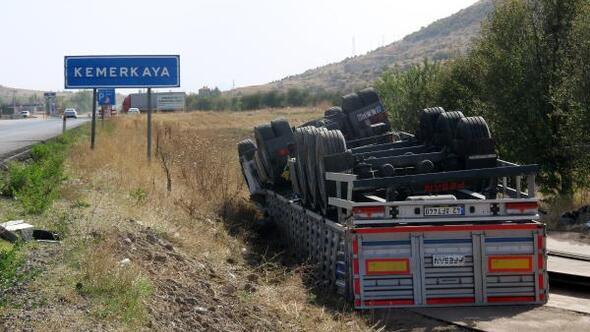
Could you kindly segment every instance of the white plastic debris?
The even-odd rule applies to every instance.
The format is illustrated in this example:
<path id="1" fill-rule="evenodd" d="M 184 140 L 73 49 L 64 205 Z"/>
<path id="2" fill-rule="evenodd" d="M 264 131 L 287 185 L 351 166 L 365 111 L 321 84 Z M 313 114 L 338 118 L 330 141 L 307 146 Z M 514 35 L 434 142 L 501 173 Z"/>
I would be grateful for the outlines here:
<path id="1" fill-rule="evenodd" d="M 13 220 L 0 224 L 4 228 L 9 231 L 17 234 L 22 240 L 27 241 L 32 240 L 34 226 L 25 222 L 22 220 Z"/>

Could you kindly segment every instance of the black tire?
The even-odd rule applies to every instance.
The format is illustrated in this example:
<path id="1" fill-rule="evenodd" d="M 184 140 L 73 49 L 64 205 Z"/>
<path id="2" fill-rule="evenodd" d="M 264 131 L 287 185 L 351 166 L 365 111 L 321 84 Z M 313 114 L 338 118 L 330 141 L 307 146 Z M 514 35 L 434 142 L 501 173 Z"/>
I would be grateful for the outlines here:
<path id="1" fill-rule="evenodd" d="M 13 243 L 17 242 L 18 238 L 15 234 L 5 229 L 4 227 L 0 226 L 0 238 L 12 243 Z"/>
<path id="2" fill-rule="evenodd" d="M 316 172 L 317 168 L 316 151 L 316 137 L 323 132 L 327 132 L 327 128 L 312 128 L 306 136 L 305 142 L 306 150 L 306 178 L 308 186 L 309 194 L 307 202 L 310 207 L 314 208 L 317 206 L 318 198 L 318 186 Z"/>
<path id="3" fill-rule="evenodd" d="M 362 102 L 364 106 L 367 106 L 375 103 L 380 102 L 380 101 L 379 97 L 376 91 L 371 87 L 369 87 L 362 90 L 361 90 L 357 93 Z"/>
<path id="4" fill-rule="evenodd" d="M 474 117 L 466 117 L 461 119 L 457 125 L 455 137 L 455 150 L 462 156 L 470 154 L 482 155 L 495 153 L 495 147 L 493 143 L 490 130 L 484 118 L 480 116 Z M 483 142 L 487 142 L 490 144 L 480 144 Z"/>
<path id="5" fill-rule="evenodd" d="M 255 143 L 252 139 L 244 139 L 238 143 L 238 152 L 240 157 L 244 156 L 247 160 L 252 160 L 257 149 L 257 147 Z"/>
<path id="6" fill-rule="evenodd" d="M 427 144 L 431 144 L 433 140 L 436 122 L 441 114 L 445 112 L 442 107 L 435 107 L 433 108 L 427 108 L 423 110 L 420 115 L 419 129 L 418 133 L 418 137 L 421 142 Z"/>
<path id="7" fill-rule="evenodd" d="M 311 127 L 299 127 L 301 128 L 296 128 L 294 134 L 295 148 L 296 164 L 295 162 L 297 176 L 295 180 L 291 179 L 293 188 L 299 187 L 299 193 L 298 193 L 305 203 L 305 199 L 307 191 L 306 175 L 305 166 L 305 155 L 306 157 L 304 139 L 305 134 Z M 293 183 L 296 179 L 297 183 Z"/>
<path id="8" fill-rule="evenodd" d="M 257 149 L 256 145 L 252 139 L 244 139 L 238 143 L 238 151 L 240 159 L 240 166 L 243 177 L 246 184 L 250 185 L 244 169 L 243 160 L 244 159 L 248 161 L 254 160 Z"/>
<path id="9" fill-rule="evenodd" d="M 258 176 L 262 184 L 271 184 L 271 180 L 266 171 L 261 159 L 260 153 L 256 152 L 254 156 L 254 159 Z"/>
<path id="10" fill-rule="evenodd" d="M 264 171 L 264 173 L 268 178 L 269 182 L 272 183 L 275 177 L 273 165 L 270 153 L 267 148 L 265 142 L 276 137 L 270 124 L 264 124 L 262 125 L 256 126 L 254 130 L 256 142 L 258 148 L 256 153 L 259 159 L 260 167 L 263 169 L 259 169 L 260 172 Z"/>
<path id="11" fill-rule="evenodd" d="M 342 113 L 342 109 L 340 107 L 336 106 L 333 106 L 329 108 L 324 112 L 324 117 L 329 118 L 335 116 L 336 116 Z"/>
<path id="12" fill-rule="evenodd" d="M 334 181 L 326 181 L 325 177 L 326 169 L 324 161 L 325 156 L 337 153 L 342 153 L 346 151 L 346 145 L 345 138 L 339 130 L 330 130 L 328 131 L 320 132 L 316 137 L 316 160 L 317 164 L 316 171 L 316 178 L 319 195 L 316 204 L 324 215 L 326 215 L 328 211 L 328 197 L 335 196 L 336 188 Z"/>
<path id="13" fill-rule="evenodd" d="M 447 147 L 452 148 L 453 141 L 455 134 L 456 128 L 460 120 L 465 117 L 462 112 L 458 111 L 451 112 L 446 112 L 439 115 L 436 123 L 434 139 L 434 143 L 436 146 L 441 148 L 446 146 Z"/>
<path id="14" fill-rule="evenodd" d="M 280 118 L 271 121 L 271 126 L 273 130 L 275 137 L 279 137 L 287 135 L 292 136 L 293 134 L 292 128 L 289 124 L 288 120 L 284 118 Z"/>
<path id="15" fill-rule="evenodd" d="M 352 93 L 346 95 L 342 97 L 342 111 L 347 114 L 355 111 L 363 107 L 363 103 L 359 97 L 356 93 Z"/>
<path id="16" fill-rule="evenodd" d="M 301 193 L 300 182 L 299 177 L 298 179 L 297 161 L 294 157 L 291 162 L 290 160 L 288 163 L 289 178 L 292 186 L 293 192 L 300 197 L 301 197 Z"/>

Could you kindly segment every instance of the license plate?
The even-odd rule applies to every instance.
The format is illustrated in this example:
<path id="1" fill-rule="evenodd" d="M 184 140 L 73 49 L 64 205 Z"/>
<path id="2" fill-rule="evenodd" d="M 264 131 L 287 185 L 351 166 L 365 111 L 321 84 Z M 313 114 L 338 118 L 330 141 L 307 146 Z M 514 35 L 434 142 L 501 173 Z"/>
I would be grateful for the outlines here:
<path id="1" fill-rule="evenodd" d="M 465 264 L 465 256 L 461 255 L 433 255 L 433 266 L 437 267 L 446 266 L 464 266 Z"/>
<path id="2" fill-rule="evenodd" d="M 463 206 L 428 206 L 424 208 L 424 216 L 437 216 L 458 215 L 464 215 L 464 210 Z"/>

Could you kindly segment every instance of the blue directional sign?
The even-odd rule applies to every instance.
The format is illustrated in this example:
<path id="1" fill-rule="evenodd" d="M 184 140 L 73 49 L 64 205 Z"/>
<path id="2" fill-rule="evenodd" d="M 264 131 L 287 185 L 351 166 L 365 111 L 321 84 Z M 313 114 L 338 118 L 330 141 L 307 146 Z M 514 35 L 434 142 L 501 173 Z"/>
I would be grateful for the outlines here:
<path id="1" fill-rule="evenodd" d="M 99 105 L 112 105 L 116 104 L 116 100 L 115 89 L 108 88 L 106 89 L 97 89 L 97 100 Z"/>
<path id="2" fill-rule="evenodd" d="M 180 60 L 178 55 L 158 55 L 156 56 L 65 56 L 64 62 L 65 68 L 65 89 L 94 88 L 147 88 L 180 87 Z"/>

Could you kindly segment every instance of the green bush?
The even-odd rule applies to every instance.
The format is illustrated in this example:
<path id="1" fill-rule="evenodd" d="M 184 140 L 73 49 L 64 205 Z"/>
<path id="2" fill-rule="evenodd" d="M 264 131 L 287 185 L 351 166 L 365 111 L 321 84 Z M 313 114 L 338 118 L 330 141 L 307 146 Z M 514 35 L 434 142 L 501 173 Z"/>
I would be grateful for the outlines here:
<path id="1" fill-rule="evenodd" d="M 22 253 L 20 250 L 20 245 L 17 244 L 13 246 L 6 249 L 0 248 L 0 290 L 5 289 L 9 287 L 15 282 L 19 280 L 18 267 L 22 265 L 23 261 Z M 0 299 L 0 307 L 2 304 L 2 299 Z"/>
<path id="2" fill-rule="evenodd" d="M 20 201 L 23 207 L 27 213 L 39 214 L 46 210 L 57 197 L 60 185 L 65 178 L 64 171 L 64 167 L 65 153 L 68 145 L 72 139 L 70 135 L 64 135 L 51 142 L 34 146 L 31 151 L 31 161 L 24 163 L 11 163 L 8 168 L 8 172 L 0 184 L 0 192 L 2 195 L 12 197 Z"/>

